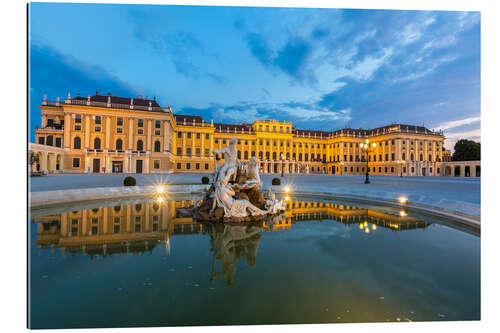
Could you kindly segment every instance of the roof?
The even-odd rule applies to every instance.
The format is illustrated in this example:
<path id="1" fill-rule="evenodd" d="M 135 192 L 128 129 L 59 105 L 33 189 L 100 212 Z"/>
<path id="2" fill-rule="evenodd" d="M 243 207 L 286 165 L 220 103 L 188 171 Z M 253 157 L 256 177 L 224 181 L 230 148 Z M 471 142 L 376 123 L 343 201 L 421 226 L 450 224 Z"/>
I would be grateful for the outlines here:
<path id="1" fill-rule="evenodd" d="M 160 107 L 155 98 L 151 99 L 145 99 L 140 96 L 136 98 L 130 98 L 125 97 L 113 96 L 111 94 L 105 95 L 96 94 L 90 97 L 90 102 L 97 102 L 108 103 L 108 97 L 112 98 L 111 99 L 111 103 L 116 104 L 121 104 L 130 105 L 133 99 L 133 104 L 138 106 L 142 106 L 149 107 L 149 101 L 152 107 Z M 70 100 L 83 100 L 87 101 L 88 97 L 78 96 Z"/>

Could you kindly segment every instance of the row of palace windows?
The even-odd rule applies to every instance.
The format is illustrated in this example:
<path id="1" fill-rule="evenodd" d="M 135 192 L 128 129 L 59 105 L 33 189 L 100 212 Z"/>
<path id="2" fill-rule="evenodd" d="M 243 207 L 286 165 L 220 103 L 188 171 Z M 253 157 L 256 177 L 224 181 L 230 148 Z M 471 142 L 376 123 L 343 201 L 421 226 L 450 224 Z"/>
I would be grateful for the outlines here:
<path id="1" fill-rule="evenodd" d="M 377 143 L 377 146 L 381 146 L 386 145 L 384 146 L 389 146 L 389 142 L 390 143 L 395 146 L 395 138 L 391 140 L 381 141 Z M 353 142 L 347 143 L 343 143 L 344 148 L 350 147 L 351 149 L 353 146 Z M 333 144 L 333 148 L 339 148 L 342 143 L 335 143 L 337 144 Z M 431 149 L 433 141 L 428 141 L 428 145 L 429 149 Z M 436 151 L 439 147 L 439 142 L 435 142 L 436 146 Z M 410 145 L 413 146 L 414 144 L 414 140 L 408 140 L 410 141 Z M 420 146 L 424 146 L 424 141 L 420 140 Z M 402 140 L 402 144 L 405 145 L 407 140 Z M 358 143 L 354 143 L 354 147 L 358 147 Z"/>
<path id="2" fill-rule="evenodd" d="M 195 148 L 195 154 L 198 158 L 199 157 L 201 156 L 201 148 Z M 186 156 L 192 156 L 192 149 L 188 147 L 187 149 L 186 147 Z M 209 148 L 205 148 L 204 150 L 204 154 L 203 156 L 210 156 L 210 150 Z M 183 156 L 182 149 L 181 147 L 177 147 L 177 155 L 179 156 Z"/>
<path id="3" fill-rule="evenodd" d="M 365 156 L 361 155 L 361 156 L 357 155 L 353 157 L 353 155 L 344 155 L 343 161 L 356 162 L 366 162 Z M 379 162 L 385 161 L 389 161 L 389 154 L 385 154 L 383 160 L 383 155 L 379 153 L 378 158 Z M 377 154 L 367 156 L 370 163 L 373 160 L 375 163 L 377 160 Z M 340 155 L 335 155 L 337 156 L 333 156 L 333 162 L 340 162 Z M 391 152 L 390 159 L 391 161 L 395 161 L 395 154 Z M 424 161 L 424 155 L 420 153 L 419 157 L 419 161 Z M 410 162 L 415 160 L 413 152 L 410 155 Z M 406 153 L 402 152 L 402 160 L 406 160 Z M 432 161 L 432 154 L 428 154 L 428 161 Z M 436 155 L 435 161 L 440 161 L 440 156 Z M 330 159 L 331 162 L 331 156 Z"/>
<path id="4" fill-rule="evenodd" d="M 81 162 L 80 163 L 80 158 L 73 158 L 72 163 L 73 168 L 80 168 Z M 156 169 L 160 169 L 160 160 L 153 160 L 153 168 Z"/>
<path id="5" fill-rule="evenodd" d="M 75 149 L 81 149 L 81 139 L 80 137 L 76 137 L 74 138 L 73 147 Z M 123 151 L 123 142 L 121 139 L 117 139 L 115 145 L 115 149 L 119 151 Z M 100 138 L 95 138 L 94 141 L 93 149 L 100 150 L 101 148 L 101 142 Z M 154 152 L 161 152 L 161 144 L 158 140 L 154 142 Z M 143 151 L 144 149 L 144 145 L 142 140 L 138 140 L 137 143 L 137 151 Z"/>
<path id="6" fill-rule="evenodd" d="M 50 135 L 46 137 L 40 136 L 38 139 L 38 143 L 41 144 L 45 144 L 51 146 L 62 147 L 62 138 L 60 137 L 56 137 L 54 141 L 54 137 L 51 135 Z"/>
<path id="7" fill-rule="evenodd" d="M 82 116 L 80 115 L 75 115 L 75 124 L 81 124 L 82 122 Z M 117 117 L 116 121 L 116 125 L 119 126 L 123 126 L 123 118 L 121 117 Z M 102 117 L 100 116 L 95 116 L 94 119 L 95 124 L 101 124 L 102 122 Z M 144 119 L 137 119 L 137 126 L 140 127 L 144 127 Z M 157 129 L 161 128 L 161 120 L 155 120 L 155 128 Z"/>
<path id="8" fill-rule="evenodd" d="M 272 141 L 272 146 L 278 146 L 278 141 L 279 143 L 280 148 L 281 147 L 285 146 L 285 145 L 284 141 L 280 140 L 265 140 L 260 139 L 259 141 L 259 145 L 262 146 L 264 145 L 264 141 L 266 146 L 270 146 Z M 321 144 L 324 148 L 326 148 L 326 144 L 322 144 L 306 143 L 304 144 L 306 148 L 321 148 Z M 219 144 L 220 140 L 223 145 L 227 143 L 228 139 L 220 139 L 216 138 L 215 140 L 215 144 Z M 242 144 L 243 141 L 244 141 L 244 145 L 249 145 L 249 140 L 243 140 L 238 140 L 238 144 Z M 298 144 L 294 141 L 291 146 L 295 148 Z M 255 146 L 256 141 L 255 140 L 251 140 L 251 145 Z M 286 146 L 286 147 L 290 147 L 290 141 L 286 141 Z M 302 148 L 303 144 L 299 142 L 297 147 Z"/>
<path id="9" fill-rule="evenodd" d="M 279 128 L 279 132 L 284 132 L 289 133 L 290 131 L 290 127 L 278 126 Z M 268 125 L 265 126 L 265 131 L 269 132 L 270 130 L 270 126 Z M 272 126 L 272 130 L 273 132 L 277 132 L 277 126 Z M 258 129 L 259 131 L 263 131 L 263 125 L 259 125 Z"/>
<path id="10" fill-rule="evenodd" d="M 189 163 L 185 163 L 185 169 L 190 170 L 191 168 L 191 163 L 187 162 Z M 200 163 L 194 163 L 195 170 L 200 170 Z M 182 168 L 182 163 L 177 163 L 176 167 L 177 167 L 178 170 L 181 170 Z M 204 164 L 204 169 L 207 170 L 209 169 L 209 164 L 207 163 Z"/>
<path id="11" fill-rule="evenodd" d="M 201 139 L 201 133 L 197 133 L 185 132 L 178 131 L 180 132 L 177 132 L 177 136 L 178 138 L 182 138 L 182 134 L 185 133 L 186 133 L 186 135 L 187 139 L 191 139 L 194 133 L 195 135 L 196 133 L 196 139 Z M 205 139 L 208 140 L 209 140 L 210 137 L 209 134 L 205 134 Z"/>

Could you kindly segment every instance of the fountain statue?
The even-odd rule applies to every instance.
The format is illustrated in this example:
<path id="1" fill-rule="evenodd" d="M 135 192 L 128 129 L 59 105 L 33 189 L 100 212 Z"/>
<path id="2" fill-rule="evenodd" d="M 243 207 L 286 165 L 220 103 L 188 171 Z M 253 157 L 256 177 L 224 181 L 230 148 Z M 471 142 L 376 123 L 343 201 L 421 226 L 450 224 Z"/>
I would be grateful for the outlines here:
<path id="1" fill-rule="evenodd" d="M 224 165 L 217 167 L 212 177 L 212 182 L 209 188 L 203 192 L 201 200 L 199 200 L 190 212 L 185 211 L 180 213 L 185 216 L 190 215 L 199 221 L 245 222 L 263 220 L 283 212 L 286 207 L 285 201 L 276 199 L 274 194 L 270 191 L 264 193 L 260 190 L 261 182 L 259 174 L 259 162 L 257 158 L 253 157 L 248 161 L 238 161 L 237 156 L 237 139 L 234 138 L 230 140 L 229 145 L 221 149 L 212 151 L 216 154 L 224 154 Z"/>

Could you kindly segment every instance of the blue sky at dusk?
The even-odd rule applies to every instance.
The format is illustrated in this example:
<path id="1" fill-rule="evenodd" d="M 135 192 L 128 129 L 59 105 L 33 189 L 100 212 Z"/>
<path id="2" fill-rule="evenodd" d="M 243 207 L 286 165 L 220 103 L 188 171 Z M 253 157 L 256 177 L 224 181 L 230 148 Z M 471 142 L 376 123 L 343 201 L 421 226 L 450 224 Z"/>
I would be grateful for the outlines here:
<path id="1" fill-rule="evenodd" d="M 458 137 L 480 140 L 480 13 L 474 12 L 357 10 L 228 7 L 31 3 L 29 12 L 30 62 L 30 137 L 34 140 L 34 128 L 41 123 L 39 107 L 45 93 L 50 101 L 70 94 L 93 95 L 97 89 L 102 94 L 110 93 L 125 97 L 154 96 L 163 107 L 167 102 L 177 114 L 200 115 L 207 121 L 235 123 L 272 118 L 293 122 L 294 126 L 303 129 L 337 130 L 344 127 L 371 128 L 395 122 L 425 126 L 432 129 L 443 129 L 448 139 L 446 146 L 450 149 Z"/>

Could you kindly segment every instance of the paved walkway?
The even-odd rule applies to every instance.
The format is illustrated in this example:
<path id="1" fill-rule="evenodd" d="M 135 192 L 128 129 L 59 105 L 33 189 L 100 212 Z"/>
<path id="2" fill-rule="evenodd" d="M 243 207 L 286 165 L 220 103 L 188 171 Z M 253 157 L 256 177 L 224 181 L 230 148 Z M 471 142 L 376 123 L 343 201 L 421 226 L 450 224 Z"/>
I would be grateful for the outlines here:
<path id="1" fill-rule="evenodd" d="M 289 184 L 292 189 L 311 191 L 354 195 L 384 199 L 396 199 L 401 196 L 405 196 L 412 202 L 450 209 L 463 212 L 471 215 L 480 216 L 480 178 L 428 177 L 407 177 L 371 176 L 371 184 L 364 184 L 364 176 L 309 175 L 285 175 L 282 180 L 282 185 Z M 35 192 L 74 189 L 85 189 L 101 187 L 121 187 L 126 174 L 111 174 L 105 175 L 97 174 L 95 175 L 53 175 L 42 177 L 35 177 L 30 179 L 30 191 Z M 201 177 L 208 174 L 198 173 L 178 173 L 174 174 L 154 175 L 137 174 L 132 176 L 136 178 L 138 186 L 146 186 L 161 183 L 201 183 Z M 264 186 L 271 185 L 272 178 L 281 176 L 265 174 L 261 176 Z"/>

